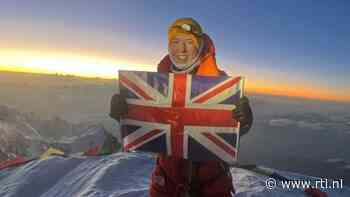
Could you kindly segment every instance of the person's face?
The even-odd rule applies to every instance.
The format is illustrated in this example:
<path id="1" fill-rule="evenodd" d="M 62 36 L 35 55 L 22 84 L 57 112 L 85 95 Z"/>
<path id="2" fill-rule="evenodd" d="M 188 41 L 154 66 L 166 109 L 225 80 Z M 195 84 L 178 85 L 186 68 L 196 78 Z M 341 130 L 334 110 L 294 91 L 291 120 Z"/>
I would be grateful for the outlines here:
<path id="1" fill-rule="evenodd" d="M 193 36 L 186 34 L 179 34 L 175 36 L 169 41 L 169 52 L 176 64 L 188 65 L 189 64 L 193 62 L 194 58 L 196 58 L 196 57 L 198 53 L 198 49 L 196 46 L 196 41 L 194 37 L 193 39 Z"/>

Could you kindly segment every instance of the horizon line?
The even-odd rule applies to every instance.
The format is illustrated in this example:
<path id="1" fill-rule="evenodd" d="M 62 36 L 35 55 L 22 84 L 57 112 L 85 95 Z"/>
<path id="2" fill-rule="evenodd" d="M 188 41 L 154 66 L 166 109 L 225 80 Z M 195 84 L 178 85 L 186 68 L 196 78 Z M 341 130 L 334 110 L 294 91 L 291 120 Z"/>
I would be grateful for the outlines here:
<path id="1" fill-rule="evenodd" d="M 21 71 L 2 69 L 0 66 L 0 72 L 4 72 L 20 74 L 27 74 L 56 76 L 59 77 L 73 77 L 85 79 L 108 80 L 118 80 L 118 77 L 113 78 L 94 76 L 89 76 L 73 74 L 54 72 L 42 72 L 20 70 Z M 246 93 L 251 94 L 267 95 L 271 96 L 282 97 L 286 97 L 290 98 L 308 100 L 313 101 L 328 102 L 332 102 L 346 104 L 350 104 L 350 101 L 346 100 L 329 99 L 314 97 L 307 97 L 292 95 L 275 93 L 258 91 L 247 88 L 246 89 Z"/>

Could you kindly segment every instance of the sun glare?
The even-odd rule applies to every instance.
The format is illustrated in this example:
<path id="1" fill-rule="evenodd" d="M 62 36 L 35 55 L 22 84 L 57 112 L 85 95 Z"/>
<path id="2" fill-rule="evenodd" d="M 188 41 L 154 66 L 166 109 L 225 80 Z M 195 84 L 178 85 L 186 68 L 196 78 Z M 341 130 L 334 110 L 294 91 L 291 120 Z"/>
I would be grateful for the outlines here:
<path id="1" fill-rule="evenodd" d="M 0 51 L 0 70 L 21 71 L 43 73 L 52 73 L 67 74 L 88 77 L 115 78 L 117 77 L 118 70 L 128 70 L 151 71 L 155 71 L 155 68 L 149 65 L 133 65 L 126 61 L 121 61 L 96 57 L 84 56 L 60 53 L 34 52 L 22 51 Z"/>
<path id="2" fill-rule="evenodd" d="M 86 56 L 73 54 L 32 51 L 10 50 L 0 50 L 0 70 L 23 72 L 27 72 L 51 74 L 60 74 L 73 75 L 85 77 L 96 77 L 109 79 L 113 79 L 117 78 L 118 70 L 152 71 L 156 71 L 156 66 L 144 65 L 129 63 L 133 61 L 108 59 L 95 56 Z M 340 94 L 337 92 L 323 91 L 319 88 L 312 87 L 296 88 L 287 84 L 281 84 L 267 83 L 263 81 L 259 81 L 258 77 L 250 76 L 252 79 L 247 84 L 246 91 L 251 92 L 279 95 L 283 95 L 312 98 L 316 98 L 324 100 L 350 101 L 350 96 L 347 94 Z M 266 84 L 272 84 L 269 86 Z"/>

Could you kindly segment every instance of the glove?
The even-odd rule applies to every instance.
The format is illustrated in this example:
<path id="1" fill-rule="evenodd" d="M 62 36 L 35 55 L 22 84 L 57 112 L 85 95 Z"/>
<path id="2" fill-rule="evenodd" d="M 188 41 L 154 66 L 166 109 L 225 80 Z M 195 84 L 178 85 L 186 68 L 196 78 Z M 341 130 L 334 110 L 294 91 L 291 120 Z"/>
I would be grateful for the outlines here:
<path id="1" fill-rule="evenodd" d="M 122 95 L 118 94 L 115 94 L 112 96 L 110 110 L 109 116 L 114 119 L 118 121 L 120 121 L 120 119 L 123 115 L 127 114 L 128 110 L 128 106 L 127 105 L 126 100 Z"/>
<path id="2" fill-rule="evenodd" d="M 245 96 L 241 98 L 240 99 L 236 104 L 235 103 L 236 107 L 233 111 L 233 118 L 238 120 L 240 123 L 240 136 L 245 134 L 248 132 L 252 125 L 253 121 L 253 114 L 250 107 L 249 103 L 249 99 Z"/>

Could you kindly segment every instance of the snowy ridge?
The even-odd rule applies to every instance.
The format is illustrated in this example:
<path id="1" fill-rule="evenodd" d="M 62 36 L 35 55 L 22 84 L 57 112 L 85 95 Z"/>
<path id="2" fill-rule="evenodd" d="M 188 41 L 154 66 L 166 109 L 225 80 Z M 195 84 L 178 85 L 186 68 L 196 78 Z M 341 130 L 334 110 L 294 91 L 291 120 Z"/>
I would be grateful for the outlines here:
<path id="1" fill-rule="evenodd" d="M 48 120 L 44 120 L 36 117 L 34 113 L 21 113 L 18 111 L 5 105 L 0 105 L 0 162 L 13 159 L 18 155 L 28 158 L 36 158 L 46 151 L 49 146 L 63 150 L 67 153 L 71 153 L 82 152 L 99 145 L 102 146 L 107 138 L 113 138 L 113 133 L 111 132 L 116 130 L 116 125 L 107 120 L 103 122 L 92 121 L 76 124 L 70 123 L 58 117 Z"/>
<path id="2" fill-rule="evenodd" d="M 31 162 L 21 167 L 0 171 L 0 196 L 7 197 L 18 197 L 22 196 L 35 197 L 65 197 L 69 196 L 102 197 L 144 197 L 148 196 L 149 179 L 155 163 L 151 155 L 139 153 L 117 153 L 112 155 L 99 157 L 79 157 L 69 158 L 53 157 L 48 160 Z M 269 190 L 265 188 L 265 181 L 267 177 L 262 176 L 246 170 L 235 168 L 231 169 L 235 188 L 237 192 L 237 197 L 270 196 L 297 196 L 304 197 L 305 193 L 301 190 L 284 190 L 280 188 Z M 350 188 L 345 187 L 342 189 L 327 190 L 329 196 L 350 196 Z M 286 172 L 279 171 L 279 173 L 292 179 L 309 179 L 313 178 Z"/>

